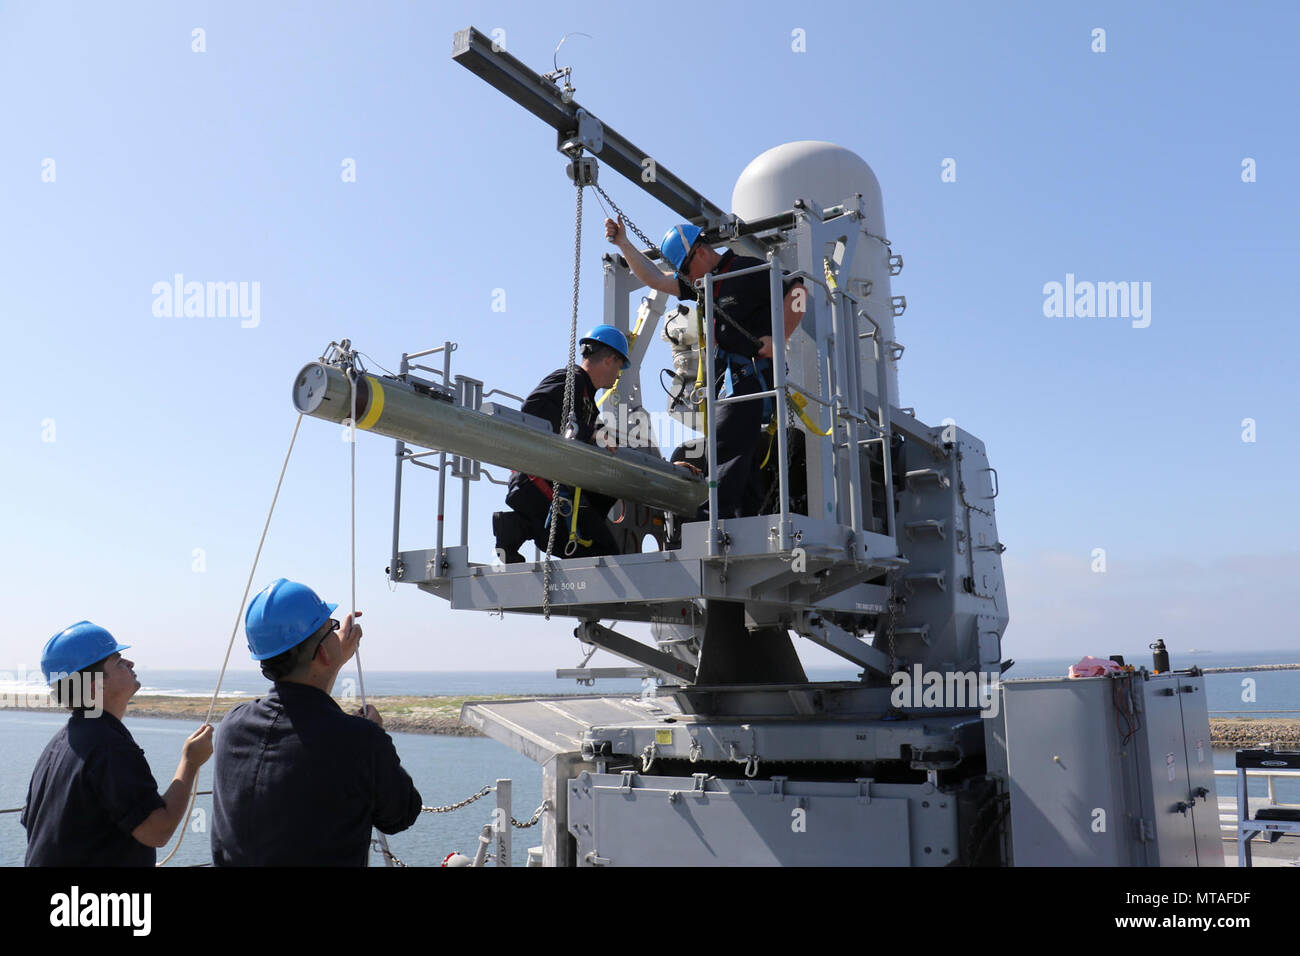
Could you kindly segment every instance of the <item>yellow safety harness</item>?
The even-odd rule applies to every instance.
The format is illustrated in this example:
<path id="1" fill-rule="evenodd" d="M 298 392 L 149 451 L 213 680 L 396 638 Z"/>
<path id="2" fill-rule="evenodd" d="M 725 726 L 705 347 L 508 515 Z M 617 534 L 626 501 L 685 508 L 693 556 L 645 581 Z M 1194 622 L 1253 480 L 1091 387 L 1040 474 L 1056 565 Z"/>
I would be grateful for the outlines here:
<path id="1" fill-rule="evenodd" d="M 822 437 L 830 437 L 832 432 L 828 429 L 824 430 L 814 422 L 806 412 L 807 399 L 801 394 L 797 392 L 790 392 L 789 397 L 791 405 L 806 428 L 811 432 Z M 768 436 L 768 443 L 767 450 L 762 461 L 759 466 L 760 470 L 766 467 L 775 443 L 775 435 L 778 428 L 775 413 L 765 430 Z"/>
<path id="2" fill-rule="evenodd" d="M 590 547 L 593 543 L 592 539 L 579 539 L 578 534 L 578 519 L 581 493 L 583 489 L 575 487 L 570 518 L 570 529 L 568 541 L 565 548 L 565 557 L 572 557 L 579 546 Z"/>
<path id="3" fill-rule="evenodd" d="M 831 437 L 832 429 L 824 429 L 811 419 L 806 410 L 808 401 L 801 393 L 794 391 L 788 393 L 789 401 L 795 412 L 804 425 L 811 433 L 824 437 Z M 770 458 L 778 425 L 774 416 L 765 429 L 768 436 L 768 447 L 759 468 L 765 468 Z M 838 285 L 830 258 L 826 257 L 824 261 L 824 271 L 827 283 L 832 292 L 839 291 Z"/>
<path id="4" fill-rule="evenodd" d="M 799 417 L 806 427 L 812 432 L 823 437 L 830 437 L 832 433 L 830 429 L 824 430 L 814 422 L 810 418 L 806 411 L 807 399 L 801 394 L 793 391 L 789 396 L 790 401 Z"/>

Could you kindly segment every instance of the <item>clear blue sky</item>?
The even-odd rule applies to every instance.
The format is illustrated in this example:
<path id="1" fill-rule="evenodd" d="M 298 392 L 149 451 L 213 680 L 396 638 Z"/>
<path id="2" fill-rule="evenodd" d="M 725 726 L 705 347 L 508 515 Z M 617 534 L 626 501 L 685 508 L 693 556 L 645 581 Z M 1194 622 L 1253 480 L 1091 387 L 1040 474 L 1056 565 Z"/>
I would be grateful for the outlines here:
<path id="1" fill-rule="evenodd" d="M 503 28 L 512 53 L 542 71 L 562 34 L 582 30 L 563 47 L 582 103 L 725 208 L 738 172 L 763 149 L 794 139 L 830 139 L 861 154 L 880 178 L 890 238 L 907 263 L 893 289 L 910 303 L 899 324 L 901 400 L 932 424 L 948 416 L 984 440 L 1002 481 L 998 505 L 1012 616 L 1003 650 L 1015 657 L 1134 651 L 1161 634 L 1175 648 L 1296 648 L 1297 539 L 1297 256 L 1297 8 L 1290 3 L 700 4 L 675 23 L 664 4 L 252 3 L 13 4 L 0 6 L 0 307 L 7 349 L 3 435 L 0 671 L 34 666 L 47 636 L 82 617 L 107 625 L 151 667 L 218 666 L 293 423 L 290 379 L 332 339 L 347 336 L 380 362 L 453 338 L 457 370 L 521 392 L 564 360 L 571 280 L 572 194 L 550 129 L 449 59 L 454 30 Z M 367 612 L 366 666 L 387 669 L 539 669 L 578 662 L 570 625 L 459 613 L 407 586 L 391 594 L 384 578 L 391 518 L 392 443 L 364 435 L 359 446 L 359 603 Z M 306 419 L 256 581 L 287 575 L 347 604 L 347 448 L 333 427 Z M 1070 273 L 1082 280 L 1151 282 L 1151 322 L 1043 316 L 1043 286 Z M 189 280 L 259 282 L 261 319 L 155 317 L 153 286 L 179 272 Z M 583 325 L 600 321 L 601 213 L 588 203 Z M 675 216 L 611 172 L 601 181 L 653 237 Z M 413 479 L 403 548 L 433 544 L 433 482 Z M 499 488 L 476 489 L 473 547 L 486 560 Z M 1107 573 L 1091 573 L 1092 549 L 1106 549 Z M 507 312 L 491 311 L 493 289 L 507 290 Z M 956 160 L 957 182 L 940 181 L 944 159 Z M 1242 182 L 1243 159 L 1255 160 L 1257 182 Z M 1244 418 L 1256 420 L 1256 442 L 1242 442 Z M 1105 29 L 1106 52 L 1092 52 L 1094 28 Z M 356 160 L 356 183 L 340 176 L 346 158 Z M 194 28 L 203 28 L 206 52 L 192 52 Z M 804 30 L 806 53 L 792 50 L 792 31 Z"/>

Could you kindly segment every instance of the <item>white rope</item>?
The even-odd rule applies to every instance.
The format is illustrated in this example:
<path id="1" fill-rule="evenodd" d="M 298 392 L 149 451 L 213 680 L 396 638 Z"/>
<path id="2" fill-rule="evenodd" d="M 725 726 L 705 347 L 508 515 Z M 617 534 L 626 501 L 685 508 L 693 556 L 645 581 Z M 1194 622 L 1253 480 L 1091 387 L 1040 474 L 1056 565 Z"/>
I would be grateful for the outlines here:
<path id="1" fill-rule="evenodd" d="M 350 435 L 350 517 L 351 531 L 350 562 L 351 584 L 351 615 L 355 627 L 357 610 L 356 603 L 356 477 L 355 470 L 357 393 L 355 364 L 349 371 L 349 379 L 351 384 Z M 358 644 L 354 655 L 357 667 L 358 683 L 363 717 L 367 706 L 363 674 Z M 378 843 L 387 867 L 392 867 L 394 858 L 390 852 L 385 835 L 377 830 L 378 836 Z"/>
<path id="2" fill-rule="evenodd" d="M 356 479 L 355 470 L 356 432 L 356 412 L 357 392 L 354 368 L 349 375 L 351 386 L 350 451 L 350 509 L 351 531 L 351 611 L 355 624 L 356 608 L 356 513 L 355 500 Z M 358 647 L 354 656 L 357 664 L 358 683 L 363 712 L 366 706 L 366 696 L 360 656 Z"/>
<path id="3" fill-rule="evenodd" d="M 271 503 L 261 534 L 253 562 L 225 654 L 222 665 L 204 723 L 210 723 L 240 624 L 243 619 L 244 609 L 260 558 L 265 540 L 295 443 L 303 415 L 300 413 L 297 418 Z M 157 866 L 164 866 L 173 858 L 182 844 L 197 794 L 198 773 L 191 790 L 187 811 L 181 822 L 179 835 L 175 847 Z"/>

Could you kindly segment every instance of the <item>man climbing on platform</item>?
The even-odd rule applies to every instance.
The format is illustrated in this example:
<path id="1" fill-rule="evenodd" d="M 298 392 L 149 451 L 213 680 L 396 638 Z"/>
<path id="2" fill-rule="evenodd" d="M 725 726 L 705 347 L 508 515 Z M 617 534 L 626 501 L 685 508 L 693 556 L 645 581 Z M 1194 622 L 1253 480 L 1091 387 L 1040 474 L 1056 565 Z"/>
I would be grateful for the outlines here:
<path id="1" fill-rule="evenodd" d="M 350 613 L 341 624 L 331 616 L 337 605 L 324 603 L 310 587 L 281 578 L 260 592 L 250 604 L 244 622 L 251 656 L 274 684 L 267 696 L 236 706 L 223 720 L 217 738 L 211 840 L 213 863 L 217 866 L 366 866 L 369 858 L 372 827 L 388 835 L 410 828 L 421 813 L 422 798 L 401 763 L 376 709 L 367 705 L 364 717 L 348 715 L 330 696 L 339 671 L 355 654 L 363 632 Z"/>
<path id="2" fill-rule="evenodd" d="M 574 439 L 594 445 L 599 411 L 595 398 L 599 390 L 612 387 L 629 364 L 629 347 L 626 336 L 612 325 L 598 325 L 580 340 L 581 358 L 574 370 L 573 417 L 577 427 Z M 543 477 L 514 472 L 509 483 L 505 502 L 511 510 L 493 514 L 493 528 L 497 551 L 504 564 L 525 561 L 518 548 L 531 539 L 545 553 L 552 534 L 548 522 L 552 514 L 553 482 Z M 618 554 L 618 548 L 605 520 L 616 499 L 594 492 L 561 485 L 559 489 L 560 504 L 555 507 L 554 518 L 558 523 L 554 536 L 555 556 L 576 557 Z M 561 433 L 567 369 L 561 368 L 546 376 L 528 396 L 520 410 L 549 422 L 553 432 Z"/>
<path id="3" fill-rule="evenodd" d="M 119 644 L 105 628 L 83 620 L 52 637 L 43 648 L 41 666 L 54 702 L 73 711 L 67 723 L 53 738 L 37 762 L 20 821 L 27 831 L 26 866 L 96 867 L 155 866 L 157 848 L 167 844 L 185 814 L 189 794 L 201 766 L 212 756 L 212 726 L 205 723 L 186 739 L 174 779 L 161 796 L 143 752 L 122 722 L 130 700 L 141 687 L 132 662 L 120 653 L 130 646 Z"/>
<path id="4" fill-rule="evenodd" d="M 730 249 L 721 254 L 702 240 L 702 229 L 688 223 L 672 227 L 659 245 L 661 253 L 674 272 L 664 273 L 642 254 L 631 241 L 622 220 L 605 219 L 606 238 L 621 250 L 633 274 L 648 287 L 698 303 L 699 315 L 703 317 L 702 291 L 698 295 L 693 283 L 711 273 L 714 277 L 715 328 L 711 332 L 715 350 L 715 375 L 719 392 L 736 396 L 755 394 L 772 388 L 773 339 L 769 274 L 762 271 L 728 279 L 727 273 L 764 264 L 760 259 L 735 255 Z M 711 423 L 717 442 L 719 519 L 757 514 L 759 499 L 755 457 L 763 436 L 765 401 L 756 400 L 719 405 Z M 806 297 L 801 278 L 784 282 L 784 336 L 787 340 L 798 327 L 806 310 Z M 708 518 L 706 503 L 696 517 L 701 520 Z"/>

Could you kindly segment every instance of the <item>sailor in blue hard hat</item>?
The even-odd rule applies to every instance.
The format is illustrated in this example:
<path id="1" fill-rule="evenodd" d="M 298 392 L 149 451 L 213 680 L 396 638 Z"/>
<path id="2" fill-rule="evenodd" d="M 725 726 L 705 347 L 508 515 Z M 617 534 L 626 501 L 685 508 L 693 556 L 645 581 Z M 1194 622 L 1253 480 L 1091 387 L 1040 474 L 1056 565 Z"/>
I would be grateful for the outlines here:
<path id="1" fill-rule="evenodd" d="M 212 752 L 212 725 L 204 724 L 185 741 L 178 769 L 165 794 L 161 794 L 144 755 L 122 721 L 130 700 L 141 687 L 132 662 L 121 654 L 130 646 L 118 642 L 108 630 L 85 620 L 60 631 L 45 644 L 40 664 L 54 702 L 72 711 L 67 724 L 54 736 L 36 764 L 20 821 L 27 830 L 26 866 L 153 866 L 157 848 L 167 844 L 184 814 L 195 777 Z"/>
<path id="2" fill-rule="evenodd" d="M 578 427 L 574 439 L 595 445 L 600 411 L 595 400 L 598 391 L 615 386 L 622 371 L 630 366 L 630 349 L 627 336 L 614 326 L 604 324 L 596 326 L 580 339 L 581 357 L 574 369 L 573 417 Z M 551 539 L 549 523 L 552 511 L 553 483 L 549 478 L 515 472 L 511 477 L 505 501 L 511 510 L 493 513 L 493 525 L 497 554 L 505 564 L 525 561 L 518 548 L 531 539 L 543 553 Z M 584 557 L 619 553 L 619 547 L 606 518 L 617 499 L 590 491 L 560 486 L 561 501 L 555 508 L 561 522 L 554 536 L 556 557 Z M 568 368 L 559 368 L 543 379 L 524 401 L 522 412 L 547 420 L 554 432 L 562 432 L 563 400 Z"/>
<path id="3" fill-rule="evenodd" d="M 420 814 L 421 797 L 401 763 L 375 706 L 367 705 L 364 714 L 349 715 L 330 697 L 340 670 L 355 654 L 362 635 L 358 611 L 339 622 L 332 616 L 338 605 L 324 602 L 311 587 L 281 577 L 256 594 L 245 615 L 245 631 L 250 654 L 273 685 L 268 695 L 236 706 L 224 719 L 217 739 L 211 836 L 213 863 L 218 866 L 364 866 L 368 861 L 372 826 L 389 835 L 408 828 Z"/>
<path id="4" fill-rule="evenodd" d="M 603 324 L 594 327 L 586 336 L 579 340 L 584 361 L 596 355 L 596 362 L 583 361 L 583 366 L 597 388 L 609 388 L 617 381 L 618 375 L 609 376 L 610 368 L 601 369 L 598 365 L 602 354 L 596 347 L 602 345 L 613 351 L 620 361 L 616 363 L 607 356 L 607 365 L 611 367 L 616 364 L 619 372 L 629 367 L 629 349 L 627 337 L 614 326 Z"/>
<path id="5" fill-rule="evenodd" d="M 720 254 L 705 240 L 702 228 L 686 222 L 668 229 L 659 247 L 664 263 L 673 271 L 664 272 L 632 244 L 622 219 L 605 219 L 606 238 L 619 248 L 634 275 L 651 288 L 695 302 L 699 297 L 693 283 L 713 274 L 714 327 L 712 333 L 716 382 L 735 396 L 767 391 L 772 385 L 771 363 L 774 353 L 770 276 L 762 271 L 736 276 L 727 275 L 764 264 L 759 259 L 735 255 L 730 249 Z M 755 453 L 762 439 L 765 410 L 762 400 L 727 403 L 717 408 L 713 425 L 717 438 L 719 516 L 723 518 L 756 514 L 760 504 L 762 483 Z M 778 323 L 784 330 L 778 350 L 784 356 L 784 343 L 798 327 L 806 311 L 807 298 L 800 279 L 786 280 Z M 705 505 L 695 517 L 708 517 Z"/>
<path id="6" fill-rule="evenodd" d="M 331 615 L 338 605 L 325 603 L 310 587 L 280 578 L 258 593 L 250 603 L 245 615 L 245 634 L 252 659 L 259 662 L 265 675 L 273 680 L 294 670 L 308 649 L 314 652 L 329 634 L 340 629 L 339 622 L 332 620 Z M 349 614 L 347 635 L 359 642 L 361 634 L 360 625 L 354 627 Z"/>
<path id="7" fill-rule="evenodd" d="M 676 225 L 668 230 L 660 244 L 660 250 L 666 262 L 670 264 L 679 276 L 690 277 L 693 269 L 699 275 L 691 277 L 691 281 L 707 273 L 718 257 L 713 249 L 701 243 L 702 229 L 692 224 L 685 223 Z M 612 221 L 607 219 L 607 235 Z M 696 253 L 702 253 L 697 263 Z M 619 223 L 612 223 L 617 228 Z"/>

